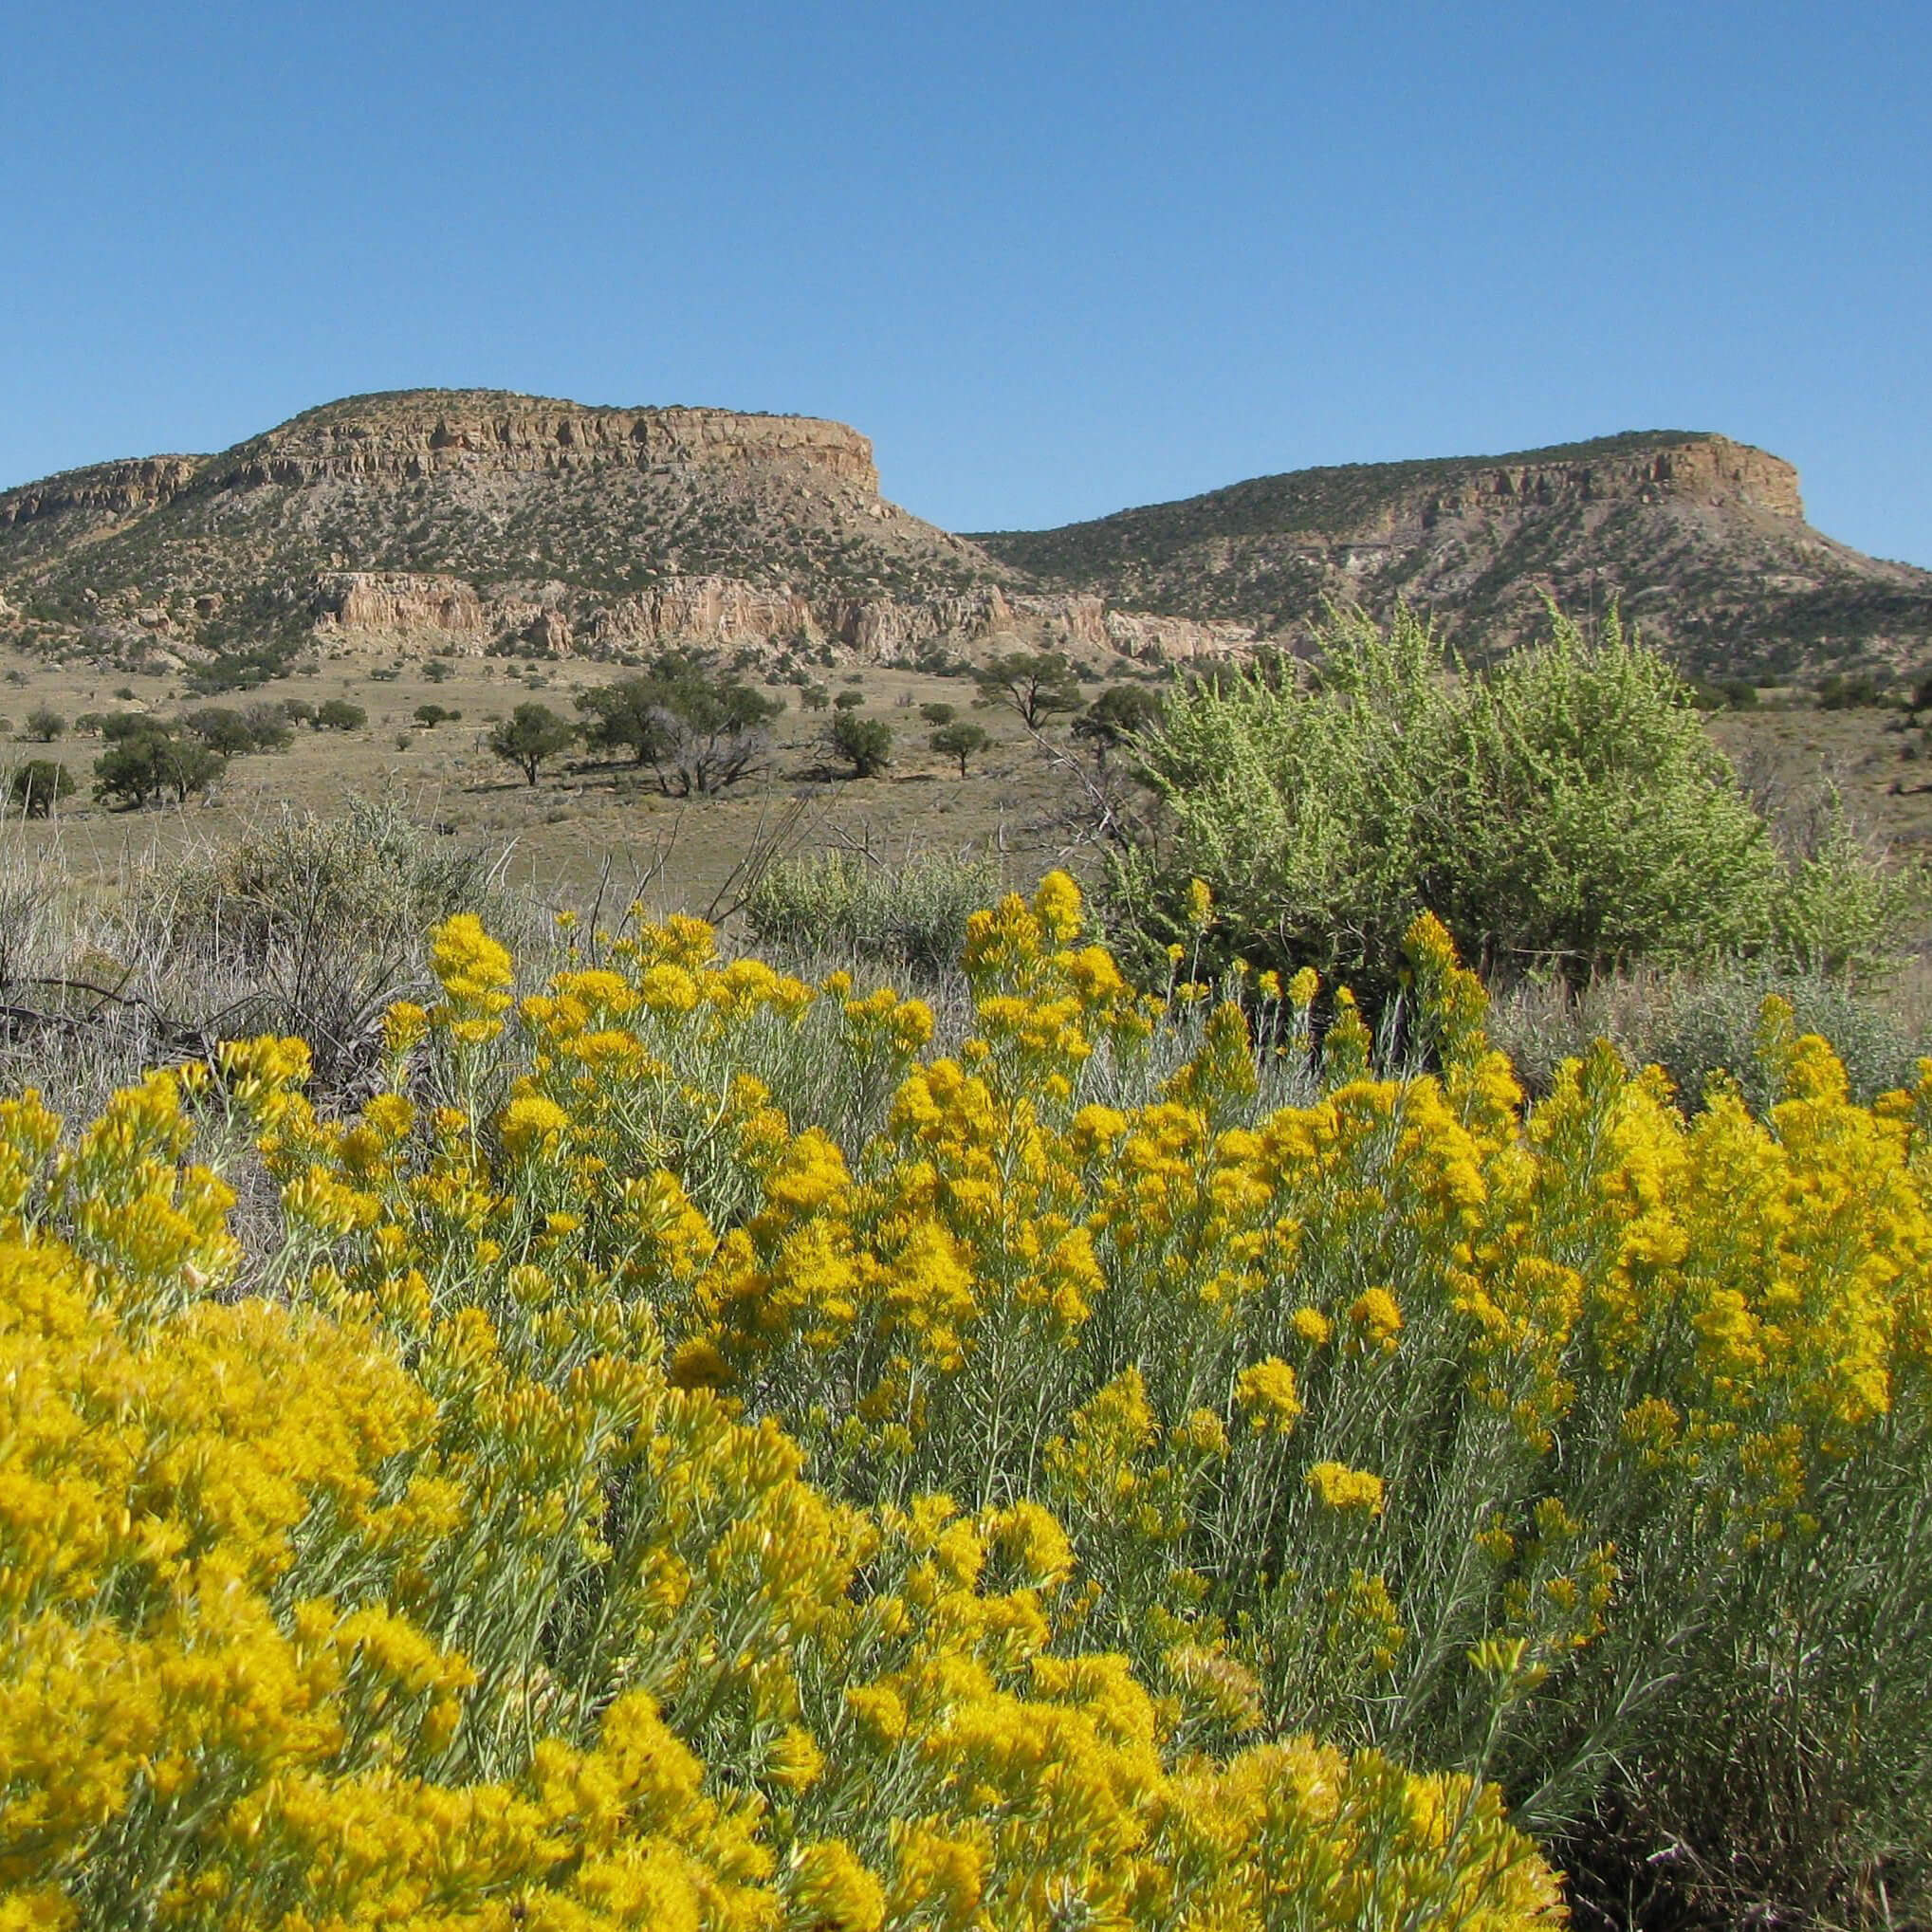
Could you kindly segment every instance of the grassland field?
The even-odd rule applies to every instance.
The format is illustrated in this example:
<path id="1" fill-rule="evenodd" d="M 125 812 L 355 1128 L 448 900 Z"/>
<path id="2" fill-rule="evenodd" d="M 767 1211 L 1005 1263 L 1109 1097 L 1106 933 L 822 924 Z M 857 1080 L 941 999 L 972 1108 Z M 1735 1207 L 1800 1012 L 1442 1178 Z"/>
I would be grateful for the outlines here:
<path id="1" fill-rule="evenodd" d="M 53 821 L 11 822 L 5 837 L 36 854 L 57 845 L 63 871 L 78 891 L 112 887 L 133 858 L 219 837 L 284 803 L 325 817 L 358 795 L 396 788 L 416 817 L 458 838 L 511 848 L 509 881 L 560 907 L 639 889 L 654 911 L 709 911 L 754 847 L 801 797 L 809 801 L 790 835 L 793 851 L 847 843 L 890 859 L 912 852 L 998 852 L 1021 884 L 1058 863 L 1083 873 L 1093 854 L 1080 840 L 1082 788 L 1004 708 L 973 710 L 970 679 L 876 666 L 818 672 L 834 694 L 856 689 L 895 731 L 892 766 L 866 780 L 842 779 L 821 745 L 829 711 L 810 712 L 788 686 L 767 768 L 717 797 L 664 798 L 649 771 L 572 754 L 551 762 L 535 787 L 487 748 L 489 724 L 532 699 L 574 719 L 578 693 L 631 673 L 614 663 L 340 653 L 253 692 L 197 697 L 177 673 L 130 673 L 52 663 L 0 646 L 0 712 L 13 728 L 0 745 L 0 768 L 37 756 L 64 762 L 79 787 Z M 1861 824 L 1899 854 L 1932 853 L 1932 763 L 1915 757 L 1920 735 L 1898 711 L 1771 706 L 1713 715 L 1709 728 L 1756 796 L 1774 804 L 1834 783 Z M 289 750 L 234 759 L 212 792 L 184 805 L 127 810 L 95 801 L 90 788 L 100 740 L 72 731 L 81 713 L 136 708 L 167 716 L 201 705 L 235 706 L 287 697 L 314 704 L 343 697 L 366 708 L 369 725 L 352 733 L 298 727 Z M 920 705 L 945 701 L 988 731 L 992 742 L 962 779 L 954 760 L 929 749 Z M 68 720 L 68 734 L 49 745 L 20 738 L 27 713 L 44 705 Z M 429 729 L 414 723 L 416 707 L 432 702 L 462 715 Z M 1066 745 L 1064 720 L 1046 735 Z"/>

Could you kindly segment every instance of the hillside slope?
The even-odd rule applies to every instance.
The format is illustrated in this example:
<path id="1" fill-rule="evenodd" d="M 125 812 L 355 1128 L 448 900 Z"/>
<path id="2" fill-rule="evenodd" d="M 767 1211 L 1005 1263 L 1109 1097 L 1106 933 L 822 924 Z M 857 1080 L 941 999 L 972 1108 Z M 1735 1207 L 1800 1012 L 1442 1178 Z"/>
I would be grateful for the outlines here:
<path id="1" fill-rule="evenodd" d="M 1025 576 L 881 498 L 870 441 L 843 424 L 705 409 L 604 409 L 487 391 L 414 391 L 348 399 L 316 409 L 215 456 L 163 456 L 94 466 L 0 494 L 0 629 L 39 649 L 136 661 L 159 655 L 193 663 L 240 653 L 284 656 L 318 641 L 337 649 L 546 649 L 603 655 L 681 642 L 881 656 L 1024 641 L 1183 656 L 1228 641 L 1187 622 L 1137 623 L 1089 597 L 1029 597 Z"/>
<path id="2" fill-rule="evenodd" d="M 1202 495 L 1044 531 L 983 533 L 971 540 L 984 551 L 1050 587 L 1101 594 L 1149 610 L 1244 622 L 1270 635 L 1294 637 L 1331 598 L 1386 608 L 1400 597 L 1432 612 L 1452 635 L 1503 642 L 1535 627 L 1546 593 L 1578 613 L 1616 598 L 1646 633 L 1695 671 L 1780 677 L 1828 666 L 1904 667 L 1932 655 L 1932 572 L 1868 558 L 1807 524 L 1794 468 L 1767 452 L 1705 432 L 1646 432 L 1505 455 L 1314 469 L 1255 479 Z"/>
<path id="3" fill-rule="evenodd" d="M 1774 455 L 1712 434 L 1650 431 L 1507 455 L 1292 471 L 1053 530 L 955 536 L 883 498 L 869 439 L 836 421 L 708 409 L 607 409 L 496 392 L 422 390 L 350 398 L 316 409 L 213 456 L 166 455 L 92 466 L 0 493 L 0 637 L 48 653 L 128 665 L 242 660 L 274 668 L 304 653 L 532 652 L 612 657 L 690 643 L 767 657 L 917 661 L 1030 646 L 1157 661 L 1240 653 L 1260 637 L 1294 642 L 1329 599 L 1420 605 L 1463 643 L 1498 649 L 1536 629 L 1546 595 L 1583 615 L 1614 599 L 1691 671 L 1779 679 L 1832 669 L 1922 670 L 1932 657 L 1932 572 L 1867 558 L 1806 524 L 1795 469 Z"/>

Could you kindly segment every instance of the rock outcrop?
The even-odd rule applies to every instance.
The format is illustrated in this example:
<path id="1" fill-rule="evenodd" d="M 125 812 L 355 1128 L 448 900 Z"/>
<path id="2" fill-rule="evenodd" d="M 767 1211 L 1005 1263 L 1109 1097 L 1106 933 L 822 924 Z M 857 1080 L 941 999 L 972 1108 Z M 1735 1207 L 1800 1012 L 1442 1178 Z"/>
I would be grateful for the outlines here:
<path id="1" fill-rule="evenodd" d="M 353 633 L 372 640 L 390 641 L 433 633 L 477 638 L 479 648 L 492 626 L 484 603 L 473 586 L 453 578 L 381 572 L 334 572 L 318 577 L 311 589 L 310 605 L 320 633 Z"/>
<path id="2" fill-rule="evenodd" d="M 496 648 L 602 658 L 672 648 L 724 650 L 770 660 L 793 649 L 830 650 L 856 662 L 897 662 L 943 654 L 983 655 L 1012 649 L 1059 649 L 1083 656 L 1116 654 L 1155 662 L 1231 655 L 1253 647 L 1248 628 L 1113 611 L 1098 597 L 1005 594 L 997 586 L 957 595 L 879 599 L 813 598 L 782 586 L 770 588 L 726 576 L 671 577 L 650 591 L 603 602 L 586 601 L 561 584 L 486 597 L 473 585 L 452 577 L 370 572 L 319 574 L 308 594 L 318 639 L 330 648 L 390 653 L 414 645 L 472 655 Z"/>
<path id="3" fill-rule="evenodd" d="M 166 502 L 192 481 L 204 459 L 193 456 L 170 455 L 111 462 L 67 471 L 0 493 L 0 529 L 77 511 L 119 519 L 136 515 Z"/>
<path id="4" fill-rule="evenodd" d="M 354 399 L 307 413 L 211 462 L 203 478 L 210 487 L 303 486 L 327 481 L 411 481 L 454 475 L 551 475 L 600 468 L 732 467 L 792 463 L 875 494 L 878 478 L 869 439 L 842 424 L 815 418 L 682 407 L 616 409 L 474 391 L 426 391 Z"/>

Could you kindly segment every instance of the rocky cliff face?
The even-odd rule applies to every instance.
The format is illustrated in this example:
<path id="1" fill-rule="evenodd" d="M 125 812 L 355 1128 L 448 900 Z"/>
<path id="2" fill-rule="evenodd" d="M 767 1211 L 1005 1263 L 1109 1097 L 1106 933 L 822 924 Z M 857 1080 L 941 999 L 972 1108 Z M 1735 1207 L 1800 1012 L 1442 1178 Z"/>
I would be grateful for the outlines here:
<path id="1" fill-rule="evenodd" d="M 1657 505 L 1670 498 L 1718 507 L 1729 506 L 1803 521 L 1797 469 L 1782 459 L 1720 436 L 1706 436 L 1632 452 L 1574 460 L 1502 461 L 1422 497 L 1419 512 L 1422 521 L 1486 513 L 1519 514 L 1569 506 Z M 1402 506 L 1390 504 L 1391 516 Z"/>
<path id="2" fill-rule="evenodd" d="M 842 659 L 874 664 L 956 652 L 969 656 L 1022 648 L 1063 650 L 1089 658 L 1113 654 L 1153 663 L 1233 655 L 1253 648 L 1248 628 L 1113 611 L 1099 597 L 1006 594 L 997 586 L 956 595 L 893 598 L 819 598 L 722 576 L 670 577 L 648 592 L 587 605 L 561 583 L 487 597 L 460 579 L 398 573 L 334 572 L 317 576 L 308 598 L 318 640 L 329 647 L 376 653 L 414 646 L 468 654 L 520 645 L 555 654 L 605 658 L 674 647 L 741 651 L 766 661 L 793 649 L 832 650 Z"/>
<path id="3" fill-rule="evenodd" d="M 745 414 L 702 408 L 607 409 L 485 392 L 414 392 L 353 400 L 307 413 L 214 460 L 206 469 L 206 484 L 218 488 L 316 484 L 328 481 L 412 481 L 455 475 L 549 476 L 605 468 L 655 469 L 680 465 L 718 469 L 791 463 L 875 495 L 879 482 L 869 439 L 841 424 L 809 417 Z"/>
<path id="4" fill-rule="evenodd" d="M 161 456 L 107 463 L 69 471 L 0 493 L 0 529 L 60 515 L 96 513 L 111 519 L 137 515 L 171 499 L 193 478 L 202 459 L 191 456 Z"/>

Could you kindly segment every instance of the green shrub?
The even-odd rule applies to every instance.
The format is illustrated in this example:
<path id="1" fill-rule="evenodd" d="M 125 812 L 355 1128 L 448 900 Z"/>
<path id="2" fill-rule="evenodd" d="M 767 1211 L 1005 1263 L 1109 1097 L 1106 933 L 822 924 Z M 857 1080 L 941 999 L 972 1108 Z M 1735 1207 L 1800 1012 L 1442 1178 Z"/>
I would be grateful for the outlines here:
<path id="1" fill-rule="evenodd" d="M 588 744 L 595 752 L 629 754 L 637 765 L 651 764 L 664 795 L 685 797 L 723 791 L 764 767 L 770 751 L 768 727 L 783 711 L 783 700 L 754 689 L 734 673 L 721 673 L 694 656 L 670 652 L 660 656 L 647 675 L 624 679 L 580 693 L 576 700 Z"/>
<path id="2" fill-rule="evenodd" d="M 531 702 L 517 705 L 508 719 L 497 725 L 488 736 L 488 748 L 498 757 L 521 769 L 530 786 L 537 784 L 543 764 L 568 748 L 580 735 L 578 727 L 542 704 Z"/>
<path id="3" fill-rule="evenodd" d="M 1419 909 L 1437 911 L 1464 953 L 1494 973 L 1552 965 L 1573 983 L 1635 963 L 1670 967 L 1739 953 L 1783 954 L 1815 968 L 1869 971 L 1881 965 L 1914 892 L 1840 837 L 1786 866 L 1672 669 L 1609 618 L 1594 640 L 1553 611 L 1551 638 L 1480 672 L 1447 657 L 1421 618 L 1401 610 L 1386 632 L 1359 612 L 1332 615 L 1312 681 L 1251 672 L 1197 684 L 1170 699 L 1159 728 L 1137 743 L 1161 809 L 1150 837 L 1119 853 L 1111 880 L 1115 930 L 1146 958 L 1171 945 L 1267 968 L 1311 966 L 1378 995 L 1396 984 L 1401 933 Z M 1211 889 L 1215 925 L 1204 935 L 1190 887 L 1198 878 Z"/>
<path id="4" fill-rule="evenodd" d="M 1076 673 L 1061 653 L 1022 651 L 1004 653 L 974 672 L 978 694 L 974 701 L 977 707 L 1012 709 L 1029 728 L 1040 728 L 1057 716 L 1080 710 L 1083 703 Z"/>
<path id="5" fill-rule="evenodd" d="M 984 728 L 967 722 L 955 722 L 932 732 L 928 743 L 933 750 L 957 759 L 960 775 L 966 777 L 969 759 L 983 752 L 992 741 Z"/>
<path id="6" fill-rule="evenodd" d="M 891 764 L 893 739 L 892 727 L 882 719 L 861 717 L 854 710 L 844 710 L 837 712 L 827 740 L 835 755 L 852 765 L 854 778 L 872 777 Z"/>
<path id="7" fill-rule="evenodd" d="M 139 809 L 152 798 L 172 796 L 177 804 L 205 790 L 221 775 L 225 762 L 219 751 L 168 723 L 142 718 L 131 729 L 109 736 L 108 747 L 95 763 L 95 796 Z"/>

